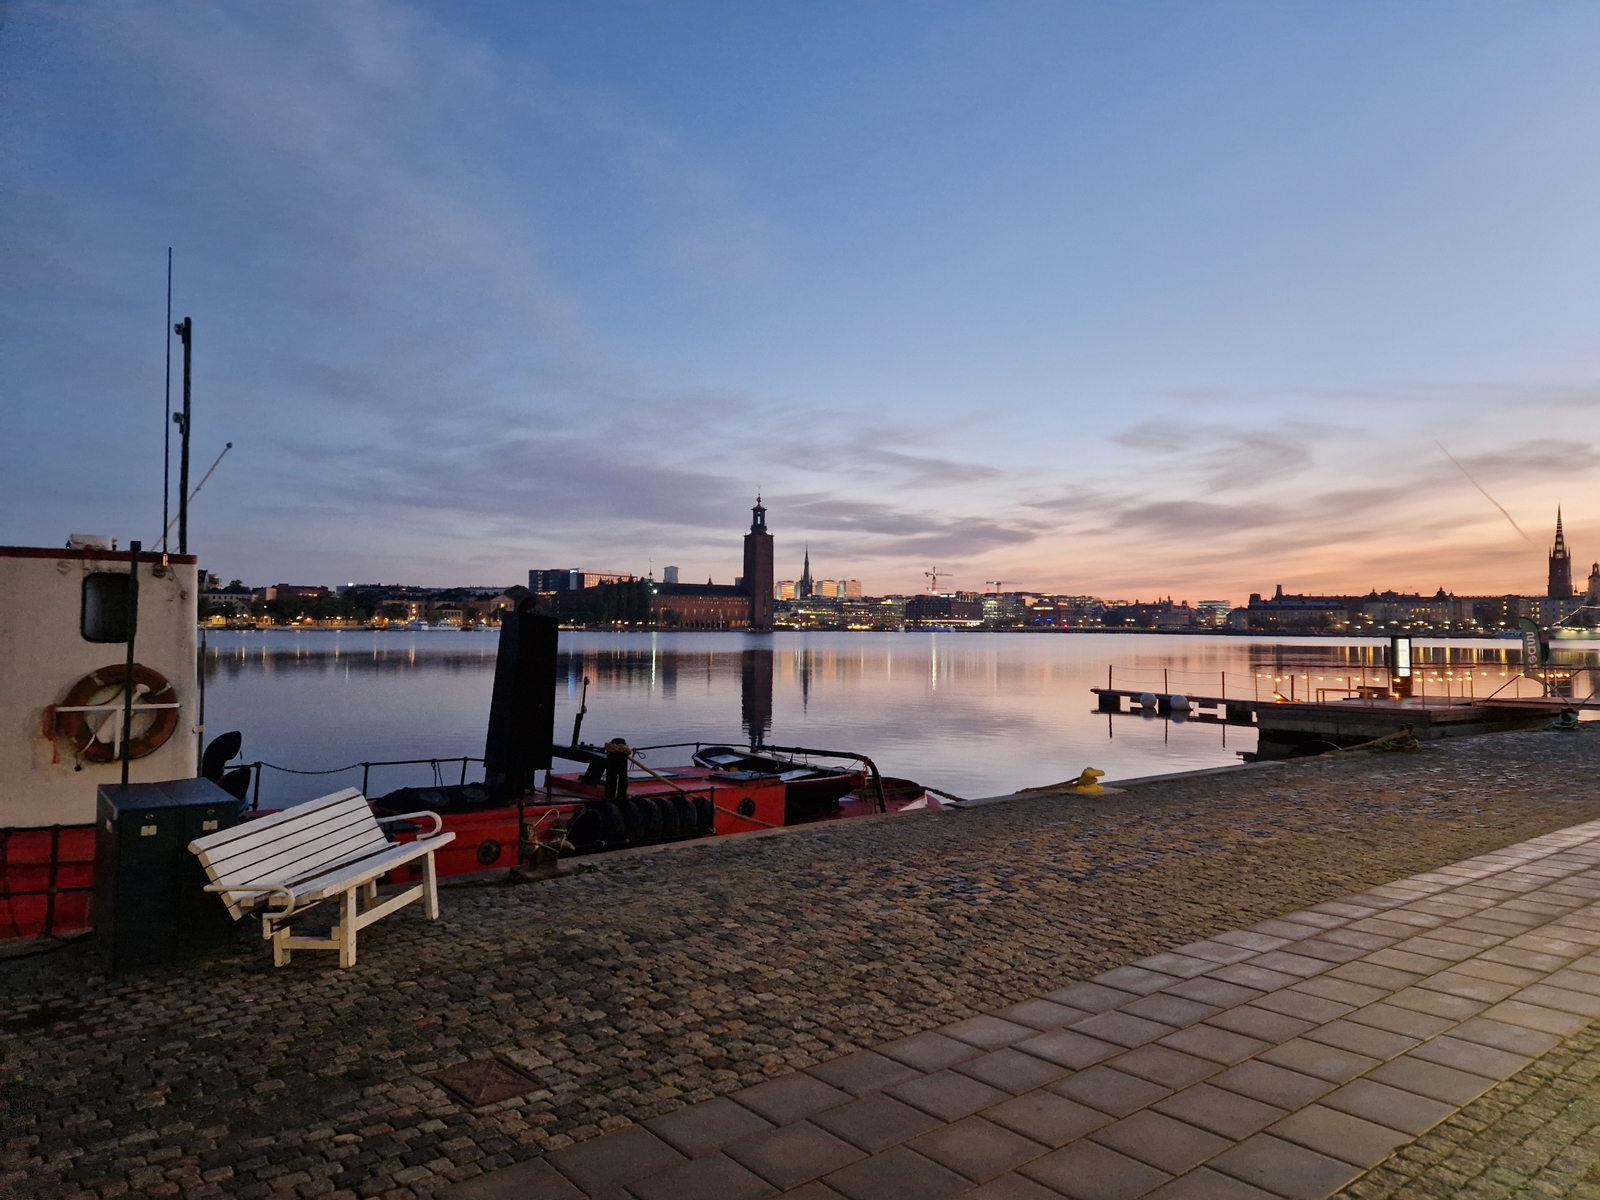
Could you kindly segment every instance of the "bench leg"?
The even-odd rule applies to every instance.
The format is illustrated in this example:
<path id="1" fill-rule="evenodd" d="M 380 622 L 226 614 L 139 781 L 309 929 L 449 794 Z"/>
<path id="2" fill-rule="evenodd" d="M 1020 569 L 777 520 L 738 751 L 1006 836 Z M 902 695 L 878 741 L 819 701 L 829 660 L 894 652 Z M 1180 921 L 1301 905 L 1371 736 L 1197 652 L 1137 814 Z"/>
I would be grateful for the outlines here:
<path id="1" fill-rule="evenodd" d="M 286 925 L 271 931 L 270 938 L 272 943 L 274 963 L 275 967 L 282 967 L 290 964 L 291 954 L 288 943 L 292 931 L 290 927 Z"/>
<path id="2" fill-rule="evenodd" d="M 439 916 L 439 907 L 437 889 L 437 879 L 434 858 L 434 854 L 430 851 L 423 860 L 424 883 L 425 888 L 424 899 L 426 916 L 430 920 L 437 920 Z"/>
<path id="3" fill-rule="evenodd" d="M 358 916 L 357 905 L 358 887 L 351 887 L 344 892 L 342 900 L 342 913 L 341 924 L 334 930 L 334 936 L 338 940 L 339 964 L 341 968 L 348 968 L 354 965 L 356 961 L 357 920 Z"/>

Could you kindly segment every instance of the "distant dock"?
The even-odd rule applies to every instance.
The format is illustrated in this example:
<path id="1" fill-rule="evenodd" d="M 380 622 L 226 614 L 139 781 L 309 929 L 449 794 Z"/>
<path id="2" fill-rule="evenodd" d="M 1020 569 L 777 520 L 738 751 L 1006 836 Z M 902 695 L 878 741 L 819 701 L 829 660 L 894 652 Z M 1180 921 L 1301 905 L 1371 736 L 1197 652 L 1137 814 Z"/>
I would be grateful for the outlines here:
<path id="1" fill-rule="evenodd" d="M 1408 730 L 1419 741 L 1540 727 L 1567 709 L 1600 709 L 1600 697 L 1545 696 L 1534 698 L 1392 697 L 1382 688 L 1361 689 L 1366 693 L 1336 700 L 1301 701 L 1276 697 L 1266 700 L 1094 686 L 1098 711 L 1109 715 L 1151 713 L 1201 722 L 1256 727 L 1260 738 L 1256 758 L 1279 759 L 1353 746 Z"/>

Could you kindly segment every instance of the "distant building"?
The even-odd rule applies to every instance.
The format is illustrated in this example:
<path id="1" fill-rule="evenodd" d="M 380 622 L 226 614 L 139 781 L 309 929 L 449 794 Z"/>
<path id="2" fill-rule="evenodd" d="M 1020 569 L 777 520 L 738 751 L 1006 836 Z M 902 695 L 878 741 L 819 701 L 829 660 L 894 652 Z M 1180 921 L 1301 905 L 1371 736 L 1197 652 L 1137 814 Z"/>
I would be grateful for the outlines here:
<path id="1" fill-rule="evenodd" d="M 637 577 L 630 573 L 591 571 L 576 569 L 530 570 L 528 586 L 531 591 L 540 594 L 565 591 L 578 591 L 608 583 L 634 582 Z"/>
<path id="2" fill-rule="evenodd" d="M 1201 600 L 1196 606 L 1200 623 L 1207 626 L 1218 627 L 1225 625 L 1234 606 L 1230 601 L 1218 600 Z"/>
<path id="3" fill-rule="evenodd" d="M 845 598 L 861 598 L 863 594 L 863 586 L 860 580 L 851 579 L 842 581 L 840 595 Z"/>
<path id="4" fill-rule="evenodd" d="M 1235 628 L 1260 631 L 1288 630 L 1340 631 L 1349 623 L 1349 602 L 1345 597 L 1285 594 L 1280 583 L 1271 599 L 1265 599 L 1259 594 L 1251 594 L 1247 608 L 1232 610 L 1229 621 Z"/>
<path id="5" fill-rule="evenodd" d="M 267 587 L 265 599 L 270 602 L 281 599 L 300 598 L 319 598 L 331 595 L 330 590 L 324 586 L 308 586 L 280 584 Z"/>
<path id="6" fill-rule="evenodd" d="M 792 600 L 796 597 L 797 583 L 793 580 L 785 580 L 776 582 L 774 593 L 776 600 Z"/>
<path id="7" fill-rule="evenodd" d="M 906 599 L 903 616 L 907 622 L 923 625 L 971 626 L 981 625 L 985 619 L 984 604 L 981 597 L 919 594 Z"/>
<path id="8" fill-rule="evenodd" d="M 672 565 L 663 566 L 662 583 L 670 585 L 675 585 L 680 582 L 679 573 L 679 567 Z"/>
<path id="9" fill-rule="evenodd" d="M 1560 509 L 1558 513 L 1554 543 L 1549 556 L 1547 596 L 1559 600 L 1573 598 L 1573 591 L 1570 554 L 1565 542 Z"/>

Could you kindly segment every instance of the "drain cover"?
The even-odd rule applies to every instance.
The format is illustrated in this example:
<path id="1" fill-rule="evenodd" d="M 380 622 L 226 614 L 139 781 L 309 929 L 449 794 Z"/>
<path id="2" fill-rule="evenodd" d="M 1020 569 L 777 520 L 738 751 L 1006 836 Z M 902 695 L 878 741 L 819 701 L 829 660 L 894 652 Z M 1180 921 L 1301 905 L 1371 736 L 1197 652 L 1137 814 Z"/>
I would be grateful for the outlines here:
<path id="1" fill-rule="evenodd" d="M 538 1089 L 540 1084 L 516 1068 L 495 1057 L 464 1062 L 435 1073 L 432 1078 L 457 1096 L 470 1107 L 478 1107 L 499 1102 Z"/>

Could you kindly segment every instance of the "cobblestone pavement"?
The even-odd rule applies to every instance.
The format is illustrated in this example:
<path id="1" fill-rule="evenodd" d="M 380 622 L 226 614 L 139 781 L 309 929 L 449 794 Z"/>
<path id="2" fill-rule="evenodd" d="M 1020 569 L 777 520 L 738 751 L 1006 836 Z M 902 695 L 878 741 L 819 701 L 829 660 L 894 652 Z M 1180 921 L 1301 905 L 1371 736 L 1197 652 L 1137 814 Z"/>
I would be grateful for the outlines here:
<path id="1" fill-rule="evenodd" d="M 7 1147 L 0 1184 L 18 1195 L 428 1196 L 457 1181 L 779 1075 L 1027 998 L 1174 946 L 1600 816 L 1588 782 L 1600 754 L 1600 733 L 1519 733 L 1430 746 L 1417 755 L 1356 756 L 1150 784 L 1100 799 L 1044 797 L 991 807 L 833 826 L 598 863 L 599 872 L 544 885 L 447 890 L 442 921 L 426 924 L 411 908 L 365 932 L 360 965 L 341 972 L 313 954 L 275 971 L 262 943 L 243 931 L 237 949 L 182 969 L 104 981 L 80 948 L 0 967 Z M 448 1065 L 495 1054 L 517 1063 L 543 1087 L 497 1106 L 466 1111 L 430 1075 Z M 1471 1108 L 1413 1148 L 1418 1154 L 1472 1114 Z"/>

